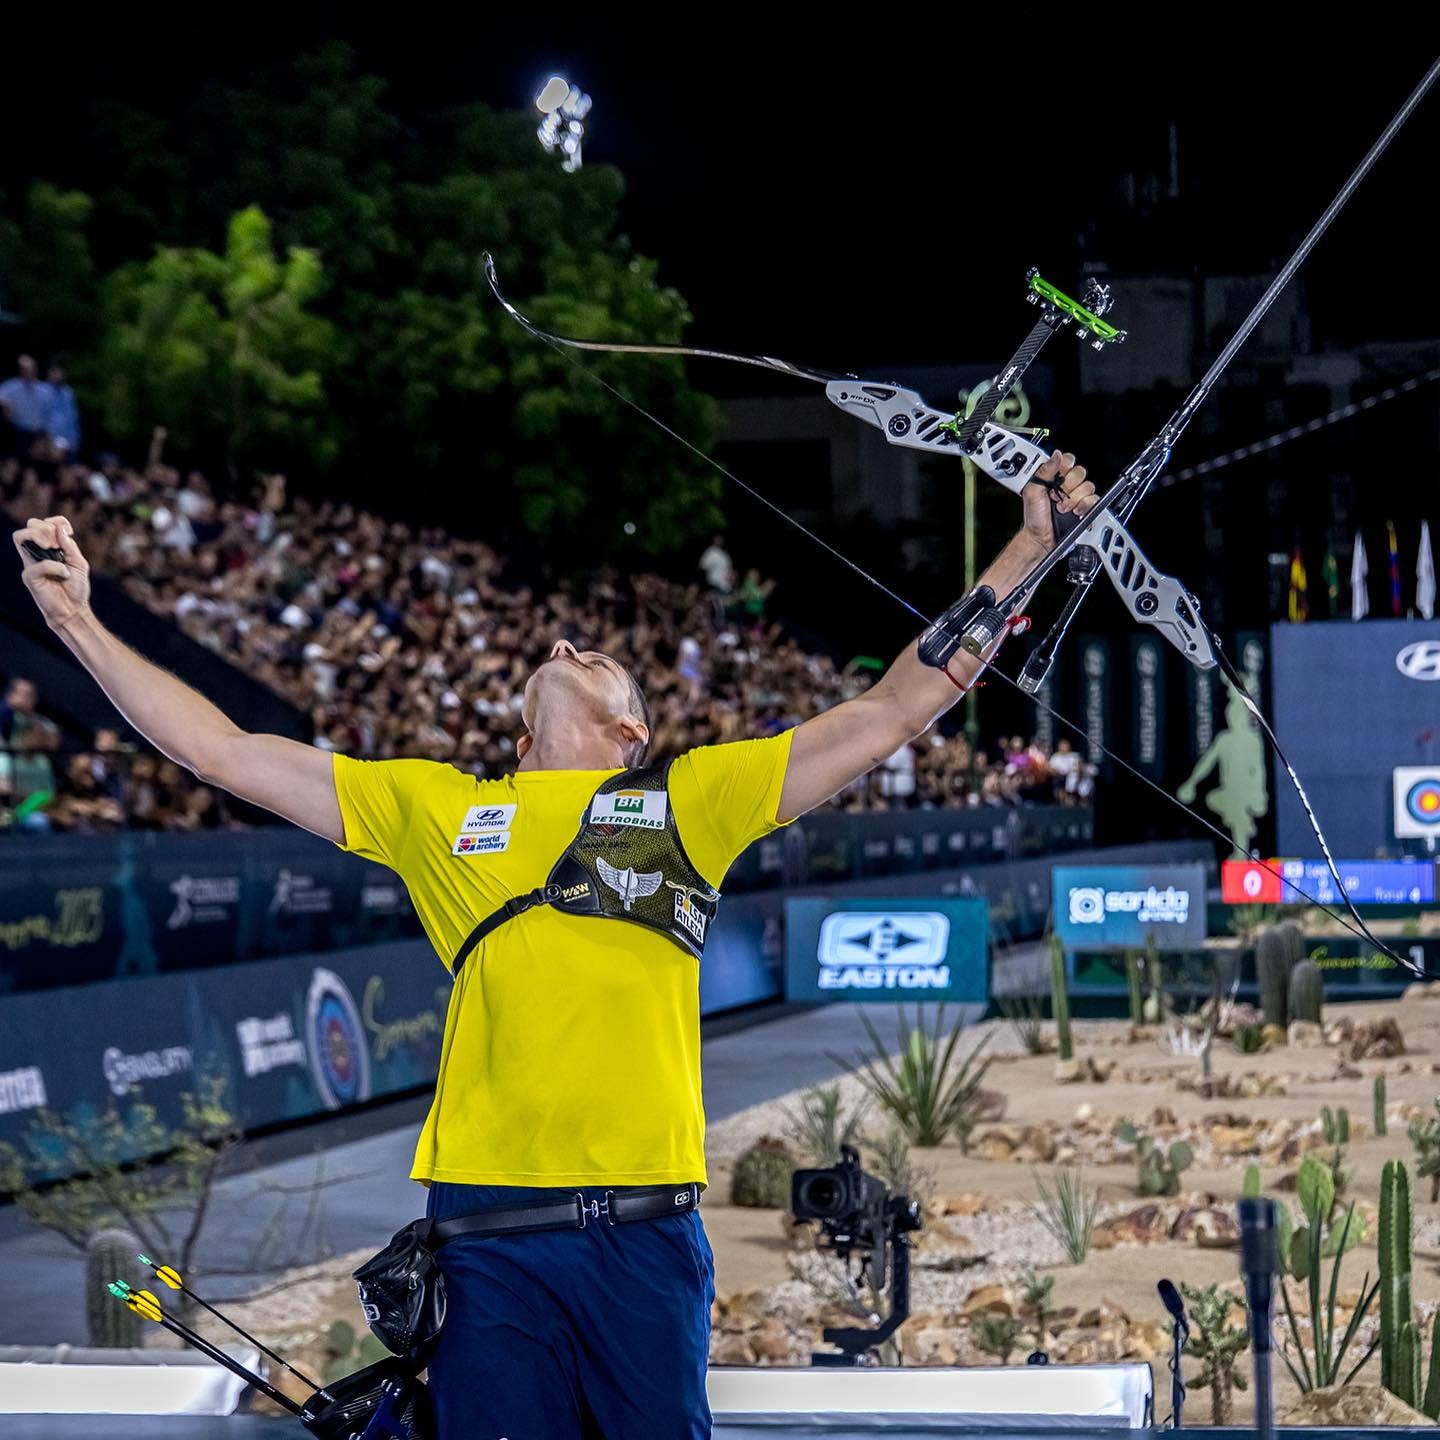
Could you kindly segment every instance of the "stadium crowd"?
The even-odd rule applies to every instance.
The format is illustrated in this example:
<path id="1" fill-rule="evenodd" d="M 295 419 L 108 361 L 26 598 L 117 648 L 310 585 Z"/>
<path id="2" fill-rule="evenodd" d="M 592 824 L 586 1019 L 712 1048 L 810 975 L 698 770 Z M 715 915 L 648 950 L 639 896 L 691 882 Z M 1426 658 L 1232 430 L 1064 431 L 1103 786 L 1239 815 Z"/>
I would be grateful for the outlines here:
<path id="1" fill-rule="evenodd" d="M 482 542 L 384 519 L 345 503 L 290 495 L 284 475 L 268 476 L 243 498 L 217 495 L 204 475 L 164 463 L 165 431 L 156 430 L 147 464 L 137 469 L 108 454 L 80 464 L 70 438 L 19 425 L 0 385 L 13 430 L 11 455 L 0 463 L 0 504 L 17 525 L 31 515 L 68 514 L 94 571 L 116 578 L 130 596 L 307 713 L 316 746 L 364 757 L 427 757 L 488 777 L 512 768 L 525 677 L 559 637 L 613 654 L 634 670 L 648 695 L 655 757 L 695 745 L 778 732 L 867 688 L 874 672 L 807 652 L 766 614 L 772 585 L 753 570 L 740 577 L 718 536 L 702 554 L 694 583 L 601 570 L 584 596 L 505 584 L 503 558 Z M 43 717 L 33 681 L 11 675 L 0 715 L 0 813 L 26 829 L 209 828 L 236 824 L 224 799 L 164 757 L 129 749 L 113 729 L 65 743 L 58 726 Z M 966 738 L 936 731 L 902 750 L 835 802 L 849 810 L 1086 801 L 1092 780 L 1088 767 L 1064 741 L 1053 755 L 1015 736 L 973 756 Z M 27 420 L 58 412 L 52 399 L 24 412 Z"/>

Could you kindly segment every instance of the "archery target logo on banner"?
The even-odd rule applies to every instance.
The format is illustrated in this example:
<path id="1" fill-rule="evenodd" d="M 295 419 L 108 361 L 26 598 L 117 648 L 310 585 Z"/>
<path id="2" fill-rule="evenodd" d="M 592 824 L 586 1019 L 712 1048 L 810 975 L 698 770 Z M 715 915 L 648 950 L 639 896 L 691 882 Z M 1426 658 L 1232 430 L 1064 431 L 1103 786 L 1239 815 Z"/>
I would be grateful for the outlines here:
<path id="1" fill-rule="evenodd" d="M 311 1074 L 321 1099 L 327 1108 L 334 1110 L 367 1100 L 371 1092 L 370 1056 L 358 1008 L 348 988 L 340 977 L 330 970 L 317 968 L 313 974 L 307 998 L 306 1025 Z"/>
<path id="2" fill-rule="evenodd" d="M 1440 767 L 1397 767 L 1393 772 L 1393 828 L 1397 838 L 1427 838 L 1440 836 Z"/>

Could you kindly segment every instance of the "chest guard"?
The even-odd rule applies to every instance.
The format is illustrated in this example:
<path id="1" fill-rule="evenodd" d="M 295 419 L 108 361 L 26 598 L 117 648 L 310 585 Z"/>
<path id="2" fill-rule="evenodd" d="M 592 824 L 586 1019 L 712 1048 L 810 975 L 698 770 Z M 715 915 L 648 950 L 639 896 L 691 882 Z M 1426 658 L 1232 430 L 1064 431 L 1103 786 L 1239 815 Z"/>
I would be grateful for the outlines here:
<path id="1" fill-rule="evenodd" d="M 458 950 L 451 970 L 454 976 L 482 939 L 502 924 L 538 905 L 550 905 L 564 913 L 625 920 L 662 933 L 699 961 L 720 897 L 696 871 L 683 847 L 670 803 L 667 764 L 633 769 L 604 781 L 586 805 L 578 834 L 554 864 L 544 885 L 510 900 L 477 924 Z"/>

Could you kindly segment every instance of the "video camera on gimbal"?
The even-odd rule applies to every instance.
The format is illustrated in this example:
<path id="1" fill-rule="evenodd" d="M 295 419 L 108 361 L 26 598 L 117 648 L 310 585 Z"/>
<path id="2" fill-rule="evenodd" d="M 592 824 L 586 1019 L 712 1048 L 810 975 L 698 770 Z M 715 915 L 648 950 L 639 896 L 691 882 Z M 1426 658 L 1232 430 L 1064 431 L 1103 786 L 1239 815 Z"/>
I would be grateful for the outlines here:
<path id="1" fill-rule="evenodd" d="M 843 1144 L 838 1165 L 821 1169 L 796 1170 L 792 1178 L 791 1208 L 796 1222 L 817 1221 L 821 1225 L 816 1247 L 833 1251 L 846 1265 L 847 1276 L 858 1298 L 858 1279 L 865 1277 L 876 1294 L 883 1290 L 890 1275 L 890 1315 L 873 1329 L 825 1328 L 823 1340 L 840 1348 L 841 1355 L 817 1352 L 812 1355 L 812 1365 L 856 1365 L 864 1363 L 865 1352 L 887 1340 L 909 1315 L 909 1233 L 922 1228 L 919 1203 L 901 1194 L 891 1194 L 884 1182 L 863 1172 L 856 1148 Z M 853 1252 L 859 1260 L 859 1270 L 851 1277 L 848 1263 Z"/>

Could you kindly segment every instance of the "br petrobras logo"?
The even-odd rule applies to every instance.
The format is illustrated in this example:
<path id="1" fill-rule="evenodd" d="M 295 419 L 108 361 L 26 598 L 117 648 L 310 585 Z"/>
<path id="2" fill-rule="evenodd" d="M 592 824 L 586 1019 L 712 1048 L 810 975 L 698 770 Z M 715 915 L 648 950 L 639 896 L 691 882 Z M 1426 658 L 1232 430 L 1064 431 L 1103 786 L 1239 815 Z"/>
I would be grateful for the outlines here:
<path id="1" fill-rule="evenodd" d="M 1395 664 L 1400 673 L 1408 678 L 1419 681 L 1440 681 L 1440 641 L 1419 641 L 1406 646 L 1397 653 Z"/>
<path id="2" fill-rule="evenodd" d="M 948 989 L 951 969 L 946 962 L 950 936 L 950 917 L 938 912 L 836 912 L 825 917 L 820 928 L 817 957 L 819 967 L 818 984 L 821 989 L 894 989 L 909 990 Z"/>
<path id="3" fill-rule="evenodd" d="M 371 1093 L 370 1057 L 358 1009 L 348 988 L 340 977 L 329 969 L 317 968 L 313 973 L 307 999 L 306 1036 L 312 1077 L 323 1103 L 332 1110 L 367 1100 Z"/>
<path id="4" fill-rule="evenodd" d="M 1072 924 L 1102 924 L 1105 917 L 1104 891 L 1095 887 L 1076 887 L 1069 892 L 1068 902 L 1069 918 Z"/>

